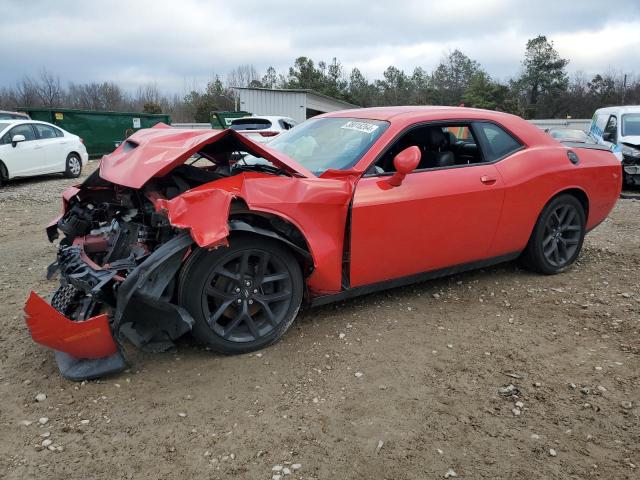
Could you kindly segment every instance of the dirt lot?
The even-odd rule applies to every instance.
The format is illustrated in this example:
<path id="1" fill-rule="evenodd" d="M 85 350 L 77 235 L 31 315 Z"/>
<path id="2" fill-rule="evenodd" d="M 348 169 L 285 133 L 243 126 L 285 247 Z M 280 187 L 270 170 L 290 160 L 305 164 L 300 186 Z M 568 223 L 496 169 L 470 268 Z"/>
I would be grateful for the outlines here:
<path id="1" fill-rule="evenodd" d="M 77 384 L 62 380 L 50 352 L 32 343 L 22 317 L 22 305 L 30 289 L 49 294 L 55 286 L 44 279 L 44 270 L 55 254 L 55 247 L 47 243 L 42 227 L 60 210 L 59 193 L 73 181 L 53 178 L 17 182 L 0 190 L 0 477 L 10 479 L 244 478 L 269 480 L 276 473 L 287 479 L 416 479 L 443 478 L 450 468 L 461 478 L 604 478 L 609 479 L 640 478 L 640 200 L 622 199 L 608 220 L 588 236 L 580 261 L 567 273 L 551 277 L 530 274 L 511 264 L 403 288 L 305 312 L 282 342 L 258 354 L 233 357 L 216 357 L 185 339 L 174 352 L 157 355 L 130 351 L 131 370 L 111 379 Z M 500 388 L 512 384 L 519 390 L 518 398 L 498 394 Z M 55 452 L 41 446 L 43 440 L 51 440 Z M 47 394 L 44 402 L 34 399 L 40 393 Z"/>

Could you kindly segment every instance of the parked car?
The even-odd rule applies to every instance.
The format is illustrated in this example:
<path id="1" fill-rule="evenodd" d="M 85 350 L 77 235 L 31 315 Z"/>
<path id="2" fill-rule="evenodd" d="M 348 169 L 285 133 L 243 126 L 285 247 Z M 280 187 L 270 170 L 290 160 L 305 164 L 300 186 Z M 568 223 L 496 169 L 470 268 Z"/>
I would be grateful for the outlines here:
<path id="1" fill-rule="evenodd" d="M 15 112 L 0 110 L 0 120 L 12 120 L 16 119 L 21 120 L 29 120 L 30 118 L 28 114 L 19 112 Z"/>
<path id="2" fill-rule="evenodd" d="M 291 118 L 279 116 L 250 116 L 232 120 L 230 124 L 229 128 L 238 132 L 258 142 L 263 143 L 269 142 L 276 136 L 285 131 L 289 130 L 295 126 L 297 122 Z"/>
<path id="3" fill-rule="evenodd" d="M 610 148 L 622 163 L 624 180 L 625 185 L 640 186 L 640 106 L 605 107 L 595 111 L 589 131 L 590 135 L 595 138 L 596 142 Z"/>
<path id="4" fill-rule="evenodd" d="M 2 120 L 0 124 L 0 186 L 6 181 L 14 178 L 56 173 L 63 173 L 68 177 L 74 178 L 79 176 L 83 167 L 88 161 L 87 152 L 80 138 L 54 125 L 43 122 L 27 120 Z"/>
<path id="5" fill-rule="evenodd" d="M 211 131 L 174 129 L 166 126 L 138 131 L 102 160 L 100 168 L 82 184 L 63 193 L 64 214 L 46 229 L 51 242 L 62 232 L 57 258 L 48 273 L 59 273 L 60 284 L 49 303 L 32 291 L 24 309 L 33 340 L 54 349 L 62 375 L 73 379 L 94 378 L 126 368 L 121 342 L 126 338 L 136 345 L 161 350 L 187 332 L 216 352 L 231 354 L 250 352 L 268 346 L 283 336 L 303 306 L 318 305 L 401 285 L 519 258 L 531 270 L 550 275 L 566 270 L 579 256 L 585 234 L 603 221 L 614 206 L 621 190 L 621 164 L 611 152 L 587 144 L 569 149 L 522 118 L 502 113 L 467 108 L 433 107 L 390 107 L 339 111 L 315 117 L 264 145 L 233 130 Z M 258 160 L 236 160 L 238 152 Z"/>
<path id="6" fill-rule="evenodd" d="M 594 140 L 590 138 L 588 134 L 582 130 L 576 129 L 553 127 L 555 128 L 549 128 L 544 131 L 560 142 L 592 143 L 594 143 Z"/>

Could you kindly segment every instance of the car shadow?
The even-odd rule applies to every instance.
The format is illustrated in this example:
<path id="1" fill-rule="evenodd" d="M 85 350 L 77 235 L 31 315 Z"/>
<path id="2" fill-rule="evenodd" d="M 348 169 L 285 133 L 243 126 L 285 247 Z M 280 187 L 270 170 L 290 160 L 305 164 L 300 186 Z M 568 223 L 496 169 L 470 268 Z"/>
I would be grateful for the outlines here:
<path id="1" fill-rule="evenodd" d="M 35 176 L 14 178 L 6 182 L 3 186 L 6 187 L 17 187 L 27 185 L 34 185 L 55 179 L 66 179 L 63 173 L 53 173 L 51 174 L 46 174 Z"/>

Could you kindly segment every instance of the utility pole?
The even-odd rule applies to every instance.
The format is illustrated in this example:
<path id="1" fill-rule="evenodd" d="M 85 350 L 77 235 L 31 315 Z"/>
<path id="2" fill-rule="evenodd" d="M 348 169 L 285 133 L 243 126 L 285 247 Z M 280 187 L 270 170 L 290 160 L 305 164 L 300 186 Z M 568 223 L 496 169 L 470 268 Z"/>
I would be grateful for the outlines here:
<path id="1" fill-rule="evenodd" d="M 622 94 L 622 98 L 621 105 L 624 105 L 625 103 L 626 89 L 627 78 L 627 74 L 624 74 L 623 85 Z"/>

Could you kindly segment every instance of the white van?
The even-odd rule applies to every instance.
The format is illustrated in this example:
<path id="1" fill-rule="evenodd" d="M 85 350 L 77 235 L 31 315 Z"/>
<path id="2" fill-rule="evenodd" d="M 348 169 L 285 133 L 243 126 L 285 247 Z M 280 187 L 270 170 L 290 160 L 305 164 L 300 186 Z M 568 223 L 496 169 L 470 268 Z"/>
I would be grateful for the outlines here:
<path id="1" fill-rule="evenodd" d="M 620 106 L 597 109 L 593 116 L 589 131 L 590 136 L 599 144 L 607 146 L 622 161 L 624 183 L 629 185 L 640 186 L 640 106 Z"/>

